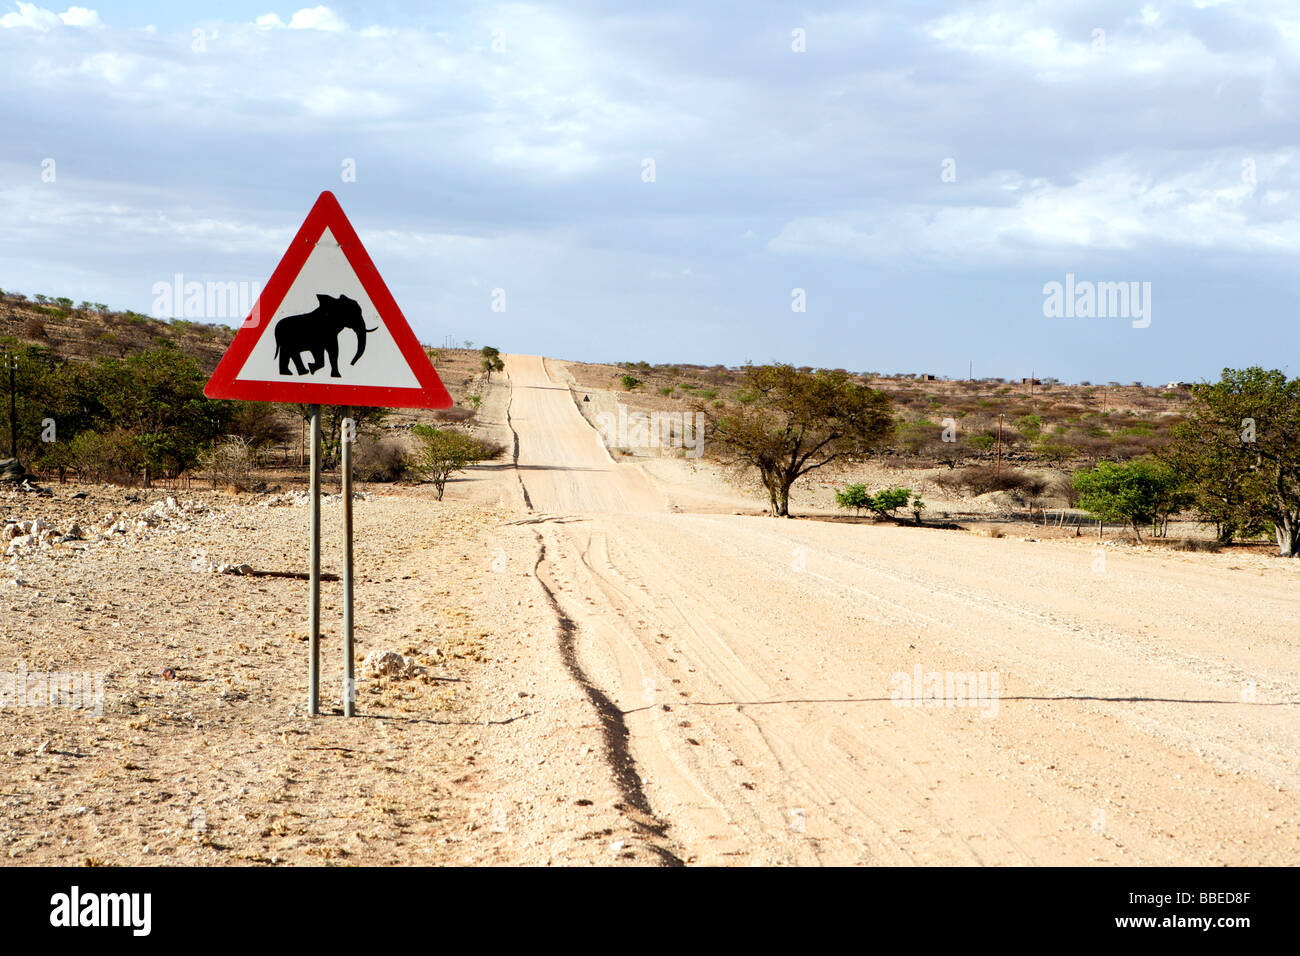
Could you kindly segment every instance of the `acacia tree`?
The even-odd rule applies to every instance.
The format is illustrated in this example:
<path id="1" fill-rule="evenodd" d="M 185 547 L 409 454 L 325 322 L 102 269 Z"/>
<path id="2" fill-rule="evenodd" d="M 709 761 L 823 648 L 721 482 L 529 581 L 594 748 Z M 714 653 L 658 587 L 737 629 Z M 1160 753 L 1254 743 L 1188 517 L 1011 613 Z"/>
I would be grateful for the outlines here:
<path id="1" fill-rule="evenodd" d="M 489 346 L 485 346 L 480 350 L 482 355 L 481 368 L 486 374 L 489 382 L 493 371 L 500 371 L 504 370 L 504 362 L 500 357 L 499 350 L 494 347 Z"/>
<path id="2" fill-rule="evenodd" d="M 1121 521 L 1130 524 L 1139 542 L 1141 538 L 1140 526 L 1150 524 L 1154 533 L 1167 526 L 1168 517 L 1179 512 L 1190 503 L 1190 496 L 1183 491 L 1183 478 L 1167 465 L 1151 461 L 1134 461 L 1123 464 L 1102 462 L 1092 469 L 1084 469 L 1074 475 L 1073 484 L 1079 495 L 1079 506 L 1103 521 Z"/>
<path id="3" fill-rule="evenodd" d="M 1224 369 L 1220 382 L 1195 385 L 1188 419 L 1173 429 L 1173 443 L 1162 455 L 1188 478 L 1198 509 L 1219 526 L 1220 540 L 1230 540 L 1234 534 L 1252 534 L 1272 523 L 1281 556 L 1300 557 L 1300 379 L 1288 379 L 1282 371 L 1253 367 L 1242 370 Z"/>
<path id="4" fill-rule="evenodd" d="M 696 406 L 706 417 L 713 448 L 720 457 L 742 468 L 755 468 L 768 495 L 771 515 L 789 517 L 789 491 L 796 480 L 811 471 L 840 459 L 859 459 L 868 456 L 893 433 L 894 423 L 889 397 L 882 392 L 855 383 L 844 370 L 803 372 L 786 363 L 745 367 L 737 406 Z"/>
<path id="5" fill-rule="evenodd" d="M 417 449 L 408 461 L 412 469 L 421 474 L 434 484 L 437 500 L 442 501 L 446 483 L 451 475 L 481 461 L 495 457 L 501 451 L 464 433 L 451 429 L 443 429 L 421 424 L 414 427 L 413 432 L 417 441 Z"/>

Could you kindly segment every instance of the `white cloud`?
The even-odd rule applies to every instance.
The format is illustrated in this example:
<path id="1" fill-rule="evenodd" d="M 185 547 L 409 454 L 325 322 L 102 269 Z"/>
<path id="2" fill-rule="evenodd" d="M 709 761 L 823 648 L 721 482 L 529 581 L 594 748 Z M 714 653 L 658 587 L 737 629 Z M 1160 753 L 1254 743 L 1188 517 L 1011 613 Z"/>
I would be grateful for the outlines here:
<path id="1" fill-rule="evenodd" d="M 300 101 L 313 115 L 323 117 L 359 117 L 370 119 L 396 116 L 401 113 L 402 102 L 398 97 L 370 90 L 356 90 L 335 86 L 326 86 L 309 90 Z"/>
<path id="2" fill-rule="evenodd" d="M 98 13 L 94 10 L 76 6 L 71 7 L 61 14 L 39 7 L 31 3 L 17 2 L 18 11 L 0 15 L 0 28 L 11 28 L 24 27 L 45 31 L 62 26 L 79 27 L 99 27 L 103 25 Z"/>
<path id="3" fill-rule="evenodd" d="M 304 8 L 294 14 L 289 24 L 291 29 L 311 29 L 331 31 L 342 31 L 347 29 L 346 23 L 336 14 L 325 6 L 319 6 L 312 8 Z"/>
<path id="4" fill-rule="evenodd" d="M 110 52 L 100 52 L 85 58 L 82 62 L 80 68 L 82 72 L 102 79 L 116 86 L 120 86 L 133 75 L 138 61 L 134 56 Z"/>
<path id="5" fill-rule="evenodd" d="M 1205 158 L 1199 166 L 1156 177 L 1149 171 L 1160 164 L 1160 157 L 1125 157 L 1106 160 L 1080 173 L 1076 182 L 1061 186 L 1044 180 L 1020 180 L 1012 204 L 980 204 L 976 201 L 940 206 L 905 203 L 881 213 L 795 218 L 767 246 L 778 254 L 890 259 L 902 255 L 932 260 L 957 259 L 966 264 L 1016 261 L 1035 256 L 1052 257 L 1064 252 L 1130 251 L 1161 246 L 1284 253 L 1300 244 L 1300 207 L 1287 189 L 1264 190 L 1240 180 L 1239 156 Z M 1261 180 L 1293 170 L 1298 158 L 1289 150 L 1258 158 Z M 1013 174 L 1002 174 L 975 188 L 976 193 L 1005 192 Z"/>
<path id="6" fill-rule="evenodd" d="M 77 27 L 98 27 L 103 26 L 102 22 L 97 11 L 77 6 L 73 6 L 59 16 L 65 25 Z"/>
<path id="7" fill-rule="evenodd" d="M 329 8 L 323 5 L 310 8 L 304 8 L 294 13 L 287 24 L 275 13 L 269 13 L 257 17 L 254 22 L 256 26 L 264 28 L 283 28 L 340 32 L 347 30 L 347 23 Z"/>

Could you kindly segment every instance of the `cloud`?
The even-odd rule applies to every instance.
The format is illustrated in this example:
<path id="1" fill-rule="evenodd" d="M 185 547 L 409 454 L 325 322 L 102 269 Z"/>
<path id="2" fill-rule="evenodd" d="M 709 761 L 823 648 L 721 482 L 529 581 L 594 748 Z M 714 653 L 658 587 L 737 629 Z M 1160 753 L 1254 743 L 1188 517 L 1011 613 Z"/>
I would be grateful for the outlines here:
<path id="1" fill-rule="evenodd" d="M 294 13 L 287 24 L 275 13 L 264 14 L 256 18 L 255 25 L 264 28 L 284 28 L 306 30 L 318 30 L 332 32 L 347 31 L 347 24 L 340 16 L 324 5 L 311 8 L 304 8 Z"/>
<path id="2" fill-rule="evenodd" d="M 11 28 L 26 27 L 44 32 L 63 26 L 86 28 L 104 26 L 97 11 L 77 6 L 72 6 L 62 13 L 58 14 L 30 3 L 17 2 L 17 12 L 7 13 L 0 17 L 0 28 Z"/>
<path id="3" fill-rule="evenodd" d="M 1 17 L 1 57 L 7 67 L 0 105 L 8 120 L 0 164 L 11 222 L 0 251 L 20 283 L 145 310 L 154 271 L 223 270 L 264 277 L 319 189 L 332 188 L 383 256 L 436 323 L 517 322 L 518 346 L 590 352 L 584 332 L 611 314 L 652 329 L 677 322 L 687 339 L 646 338 L 648 359 L 689 342 L 702 358 L 730 359 L 753 317 L 788 310 L 789 288 L 806 285 L 820 312 L 810 313 L 807 349 L 821 349 L 817 328 L 871 300 L 932 298 L 931 321 L 942 324 L 945 275 L 988 275 L 987 303 L 1004 303 L 1017 268 L 1065 261 L 1080 275 L 1091 262 L 1121 260 L 1139 272 L 1170 268 L 1230 285 L 1254 268 L 1262 314 L 1294 314 L 1282 291 L 1300 244 L 1300 154 L 1293 122 L 1300 109 L 1300 17 L 1281 0 L 1242 4 L 1149 2 L 1156 15 L 1108 0 L 1088 8 L 1039 0 L 827 8 L 793 23 L 784 10 L 758 4 L 741 19 L 677 0 L 642 9 L 510 3 L 492 8 L 450 0 L 434 13 L 417 4 L 370 7 L 363 30 L 324 5 L 261 15 L 253 23 L 213 21 L 202 50 L 193 47 L 187 25 L 105 25 L 86 7 L 55 13 L 26 2 Z M 477 316 L 495 286 L 510 288 L 510 314 Z M 31 157 L 57 158 L 58 183 L 42 183 Z M 74 266 L 87 274 L 85 289 L 53 289 Z M 792 27 L 807 28 L 807 53 L 791 50 Z M 340 180 L 342 160 L 355 160 L 356 183 Z M 656 160 L 656 182 L 641 181 L 644 159 Z M 956 182 L 940 180 L 944 159 L 955 159 Z"/>
<path id="4" fill-rule="evenodd" d="M 1193 168 L 1183 168 L 1176 157 L 1135 154 L 1109 159 L 1079 172 L 1077 180 L 1063 185 L 1043 179 L 1027 180 L 1010 171 L 971 185 L 965 202 L 939 206 L 919 203 L 897 204 L 890 210 L 792 219 L 768 242 L 767 249 L 778 255 L 854 257 L 886 261 L 909 257 L 934 262 L 959 259 L 965 265 L 1003 265 L 1015 262 L 1043 262 L 1092 253 L 1130 253 L 1157 248 L 1286 254 L 1300 245 L 1300 158 L 1292 148 L 1249 159 L 1249 177 L 1238 154 L 1224 153 Z M 1258 184 L 1261 178 L 1287 188 L 1266 189 Z"/>
<path id="5" fill-rule="evenodd" d="M 65 25 L 77 27 L 99 27 L 103 25 L 98 13 L 95 10 L 74 6 L 58 16 Z"/>

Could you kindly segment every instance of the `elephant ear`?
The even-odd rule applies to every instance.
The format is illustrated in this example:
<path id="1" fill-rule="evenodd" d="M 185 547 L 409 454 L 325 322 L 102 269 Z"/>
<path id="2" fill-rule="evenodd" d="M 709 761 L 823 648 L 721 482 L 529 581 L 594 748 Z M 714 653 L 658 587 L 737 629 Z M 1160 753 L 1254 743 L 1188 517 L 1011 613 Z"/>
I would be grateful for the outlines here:
<path id="1" fill-rule="evenodd" d="M 327 295 L 321 294 L 317 294 L 318 301 L 320 306 L 324 307 L 333 301 L 331 297 Z"/>

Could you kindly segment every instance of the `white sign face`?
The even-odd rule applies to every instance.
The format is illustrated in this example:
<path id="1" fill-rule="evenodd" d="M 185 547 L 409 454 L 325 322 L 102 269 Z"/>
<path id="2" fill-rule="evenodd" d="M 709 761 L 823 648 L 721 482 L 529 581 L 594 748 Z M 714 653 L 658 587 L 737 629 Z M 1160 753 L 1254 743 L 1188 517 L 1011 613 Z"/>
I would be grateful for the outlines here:
<path id="1" fill-rule="evenodd" d="M 244 381 L 288 383 L 293 382 L 384 387 L 417 388 L 421 387 L 331 231 L 326 228 L 280 305 L 268 322 L 269 328 L 261 335 L 235 379 Z"/>

